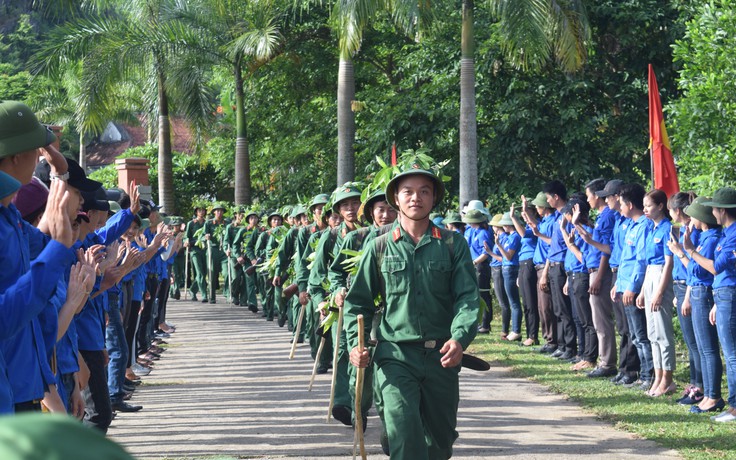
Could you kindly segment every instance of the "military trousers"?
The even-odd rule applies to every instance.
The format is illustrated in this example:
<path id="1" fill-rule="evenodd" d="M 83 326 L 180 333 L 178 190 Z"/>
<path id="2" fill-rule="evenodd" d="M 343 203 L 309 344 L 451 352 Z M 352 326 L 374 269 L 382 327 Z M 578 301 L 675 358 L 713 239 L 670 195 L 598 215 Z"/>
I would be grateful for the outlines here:
<path id="1" fill-rule="evenodd" d="M 210 303 L 214 303 L 216 298 L 216 291 L 219 286 L 219 278 L 220 274 L 224 274 L 224 281 L 223 294 L 228 295 L 228 264 L 227 257 L 223 251 L 218 247 L 213 245 L 209 250 L 208 260 L 209 298 Z"/>
<path id="2" fill-rule="evenodd" d="M 196 249 L 190 249 L 190 268 L 192 271 L 192 283 L 190 287 L 190 290 L 193 296 L 200 292 L 201 292 L 204 299 L 206 299 L 208 292 L 206 280 L 207 269 L 206 260 L 206 251 L 198 248 Z"/>

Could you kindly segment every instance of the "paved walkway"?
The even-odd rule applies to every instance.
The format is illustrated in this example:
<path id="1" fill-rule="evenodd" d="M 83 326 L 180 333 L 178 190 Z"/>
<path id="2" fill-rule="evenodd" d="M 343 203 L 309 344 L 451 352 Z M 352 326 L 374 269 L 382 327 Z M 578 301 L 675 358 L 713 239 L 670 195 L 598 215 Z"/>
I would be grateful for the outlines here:
<path id="1" fill-rule="evenodd" d="M 133 402 L 144 406 L 143 412 L 117 415 L 109 434 L 138 458 L 288 458 L 297 459 L 351 458 L 353 430 L 336 422 L 326 423 L 330 375 L 318 375 L 312 392 L 306 390 L 312 366 L 307 345 L 300 345 L 294 360 L 288 360 L 290 334 L 274 322 L 268 322 L 244 308 L 172 300 L 168 308 L 169 320 L 177 325 L 178 331 L 169 339 L 170 347 L 136 393 Z M 617 430 L 580 410 L 575 404 L 548 392 L 540 385 L 509 376 L 504 369 L 493 368 L 489 373 L 463 370 L 461 374 L 461 399 L 458 424 L 459 438 L 455 445 L 454 458 L 464 459 L 507 458 L 542 459 L 579 457 L 609 459 L 678 458 L 676 453 Z M 369 415 L 366 446 L 371 459 L 384 459 L 378 439 L 380 421 L 373 410 Z"/>

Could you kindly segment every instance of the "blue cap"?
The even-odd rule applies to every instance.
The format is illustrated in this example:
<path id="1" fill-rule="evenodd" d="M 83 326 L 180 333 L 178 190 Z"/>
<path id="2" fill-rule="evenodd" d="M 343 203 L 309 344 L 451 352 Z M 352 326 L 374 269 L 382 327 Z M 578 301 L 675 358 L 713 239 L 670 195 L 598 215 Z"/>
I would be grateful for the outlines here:
<path id="1" fill-rule="evenodd" d="M 0 199 L 5 198 L 19 190 L 22 184 L 16 179 L 8 174 L 4 172 L 0 171 Z"/>

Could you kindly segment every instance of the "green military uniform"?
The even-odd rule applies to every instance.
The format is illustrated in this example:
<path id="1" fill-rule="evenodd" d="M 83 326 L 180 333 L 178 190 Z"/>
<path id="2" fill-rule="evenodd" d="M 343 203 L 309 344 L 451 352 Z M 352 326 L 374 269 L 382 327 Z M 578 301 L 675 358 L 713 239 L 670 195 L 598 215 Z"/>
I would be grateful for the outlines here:
<path id="1" fill-rule="evenodd" d="M 237 258 L 242 254 L 242 250 L 236 247 L 236 241 L 243 227 L 234 221 L 226 226 L 223 238 L 223 244 L 222 248 L 227 259 L 226 278 L 227 282 L 226 286 L 230 292 L 230 298 L 233 304 L 240 305 L 245 287 L 243 271 L 238 263 Z M 245 209 L 241 207 L 236 212 L 241 215 L 244 213 Z"/>
<path id="2" fill-rule="evenodd" d="M 196 293 L 201 292 L 203 297 L 203 302 L 207 301 L 208 290 L 206 280 L 207 267 L 206 258 L 206 252 L 200 244 L 198 238 L 194 236 L 196 232 L 204 227 L 205 222 L 203 219 L 201 222 L 196 219 L 188 222 L 185 232 L 185 240 L 189 245 L 189 250 L 190 262 L 192 273 L 192 282 L 190 289 L 192 296 L 192 300 L 197 301 Z"/>
<path id="3" fill-rule="evenodd" d="M 245 260 L 243 267 L 244 272 L 252 265 L 252 261 L 257 260 L 255 249 L 259 235 L 266 230 L 256 225 L 252 228 L 247 227 L 242 229 L 236 240 L 236 246 L 243 248 L 243 256 Z M 253 271 L 249 274 L 245 273 L 244 275 L 246 287 L 246 303 L 251 311 L 255 313 L 258 311 L 257 305 L 258 281 L 257 272 Z M 247 221 L 251 215 L 259 216 L 254 211 L 246 214 L 245 220 Z"/>
<path id="4" fill-rule="evenodd" d="M 373 316 L 376 312 L 375 301 L 379 296 L 385 300 L 385 312 L 376 330 L 377 344 L 374 354 L 376 387 L 380 390 L 383 401 L 382 413 L 392 460 L 448 459 L 452 454 L 452 444 L 457 437 L 456 422 L 459 397 L 458 367 L 442 368 L 440 350 L 447 340 L 457 340 L 464 350 L 476 336 L 479 292 L 468 246 L 462 235 L 439 228 L 428 221 L 428 228 L 417 244 L 396 222 L 390 232 L 375 239 L 367 245 L 345 302 L 345 326 L 350 350 L 358 345 L 357 315 L 364 315 L 366 337 L 370 336 Z M 393 200 L 397 179 L 414 173 L 434 177 L 431 173 L 419 170 L 402 174 L 390 182 L 386 192 L 390 204 L 397 208 Z M 436 201 L 441 199 L 443 189 L 438 179 L 434 178 Z"/>
<path id="5" fill-rule="evenodd" d="M 224 280 L 223 294 L 227 297 L 228 293 L 227 258 L 222 248 L 222 239 L 227 221 L 223 218 L 222 222 L 217 222 L 213 219 L 208 219 L 204 225 L 204 230 L 200 240 L 206 250 L 205 256 L 207 262 L 207 266 L 209 294 L 209 303 L 216 303 L 216 291 L 219 286 L 219 277 L 221 273 L 225 273 Z M 225 206 L 217 204 L 212 210 L 221 209 L 225 210 Z M 209 244 L 205 237 L 206 235 L 210 235 Z"/>
<path id="6" fill-rule="evenodd" d="M 267 318 L 269 320 L 273 320 L 273 311 L 270 312 L 270 319 L 269 318 L 269 312 L 266 311 L 266 285 L 268 282 L 268 273 L 263 268 L 256 269 L 257 279 L 256 287 L 261 299 L 261 303 L 263 310 L 262 316 Z M 269 230 L 264 229 L 257 235 L 253 251 L 257 261 L 261 261 L 257 264 L 259 265 L 265 260 L 266 248 L 270 235 L 269 234 Z"/>
<path id="7" fill-rule="evenodd" d="M 172 267 L 173 282 L 171 283 L 170 292 L 170 296 L 175 299 L 180 299 L 181 291 L 185 285 L 185 279 L 186 250 L 182 247 L 176 253 Z M 173 216 L 170 220 L 170 225 L 180 228 L 181 224 L 183 223 L 183 219 L 178 216 Z M 178 231 L 174 233 L 179 233 Z"/>
<path id="8" fill-rule="evenodd" d="M 309 279 L 309 292 L 316 306 L 338 291 L 333 285 L 326 291 L 322 283 L 329 282 L 329 268 L 341 249 L 343 241 L 347 235 L 351 231 L 345 221 L 336 228 L 325 232 L 321 236 L 317 248 L 314 264 Z M 337 331 L 337 322 L 330 330 L 334 347 L 339 347 L 337 366 L 333 371 L 336 375 L 335 380 L 333 416 L 345 424 L 349 424 L 352 411 L 351 400 L 349 390 L 349 377 L 348 373 L 349 355 L 346 347 L 345 334 L 341 333 L 338 342 Z M 333 212 L 339 212 L 339 206 L 342 201 L 352 198 L 359 198 L 361 194 L 360 190 L 353 185 L 346 185 L 336 189 L 333 207 Z"/>

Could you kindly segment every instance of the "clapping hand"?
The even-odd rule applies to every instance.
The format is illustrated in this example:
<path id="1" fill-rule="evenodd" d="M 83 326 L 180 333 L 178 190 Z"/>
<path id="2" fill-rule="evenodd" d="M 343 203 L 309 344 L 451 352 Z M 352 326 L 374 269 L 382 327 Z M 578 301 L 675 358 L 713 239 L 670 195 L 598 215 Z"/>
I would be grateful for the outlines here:
<path id="1" fill-rule="evenodd" d="M 140 194 L 137 186 L 136 185 L 135 181 L 132 181 L 129 188 L 130 192 L 130 202 L 131 200 L 130 209 L 131 213 L 136 214 L 140 211 L 141 206 L 140 205 Z"/>

